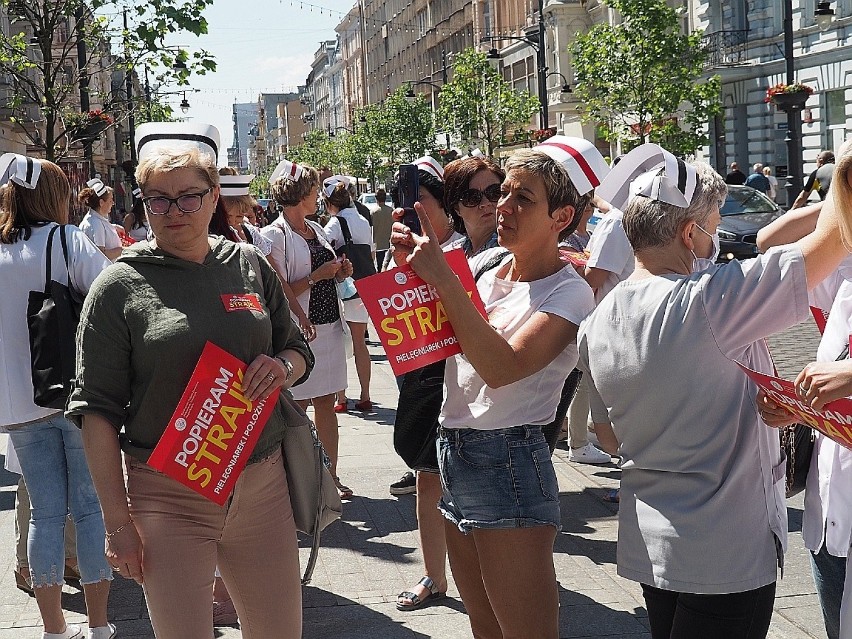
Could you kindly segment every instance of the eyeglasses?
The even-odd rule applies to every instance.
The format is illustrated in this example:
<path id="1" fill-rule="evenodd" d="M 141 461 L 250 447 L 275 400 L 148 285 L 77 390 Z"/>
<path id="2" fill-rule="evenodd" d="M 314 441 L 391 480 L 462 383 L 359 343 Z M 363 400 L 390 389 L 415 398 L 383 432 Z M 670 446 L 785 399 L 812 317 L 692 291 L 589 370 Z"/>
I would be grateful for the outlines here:
<path id="1" fill-rule="evenodd" d="M 499 184 L 493 184 L 486 187 L 483 192 L 477 189 L 470 188 L 462 193 L 459 200 L 461 204 L 467 207 L 477 207 L 482 201 L 483 195 L 489 202 L 497 204 L 501 196 L 501 188 Z"/>
<path id="2" fill-rule="evenodd" d="M 142 200 L 150 214 L 155 215 L 164 215 L 168 213 L 173 203 L 181 213 L 185 214 L 197 212 L 203 206 L 203 197 L 212 191 L 214 187 L 210 187 L 201 192 L 195 193 L 185 194 L 176 198 L 171 198 L 163 196 L 149 197 Z"/>

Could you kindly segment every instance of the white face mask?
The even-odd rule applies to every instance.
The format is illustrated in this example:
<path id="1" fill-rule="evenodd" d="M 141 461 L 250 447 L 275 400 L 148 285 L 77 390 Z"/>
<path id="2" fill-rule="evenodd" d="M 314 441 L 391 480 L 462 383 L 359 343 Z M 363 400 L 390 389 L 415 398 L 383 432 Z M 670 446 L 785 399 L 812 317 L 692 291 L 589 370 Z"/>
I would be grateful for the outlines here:
<path id="1" fill-rule="evenodd" d="M 696 223 L 696 227 L 711 238 L 713 246 L 713 250 L 710 257 L 704 258 L 700 258 L 692 251 L 694 257 L 693 266 L 693 273 L 701 272 L 710 268 L 715 264 L 720 252 L 720 242 L 718 232 L 711 234 Z"/>

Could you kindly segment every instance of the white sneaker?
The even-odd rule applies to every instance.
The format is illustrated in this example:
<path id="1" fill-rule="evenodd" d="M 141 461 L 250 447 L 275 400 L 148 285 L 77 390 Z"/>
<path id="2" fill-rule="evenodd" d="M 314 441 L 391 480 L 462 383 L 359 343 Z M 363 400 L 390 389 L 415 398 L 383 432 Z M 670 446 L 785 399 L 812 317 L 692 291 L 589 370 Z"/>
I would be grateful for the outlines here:
<path id="1" fill-rule="evenodd" d="M 590 464 L 603 464 L 611 462 L 611 456 L 605 452 L 600 450 L 590 443 L 579 449 L 571 448 L 569 452 L 569 461 Z"/>
<path id="2" fill-rule="evenodd" d="M 89 628 L 88 635 L 88 639 L 111 639 L 115 636 L 116 630 L 115 625 L 108 623 L 107 625 L 93 628 Z"/>
<path id="3" fill-rule="evenodd" d="M 80 625 L 74 624 L 66 624 L 66 630 L 62 633 L 51 633 L 43 632 L 43 639 L 79 639 L 82 635 L 82 629 Z"/>
<path id="4" fill-rule="evenodd" d="M 588 434 L 587 439 L 589 443 L 595 445 L 595 446 L 599 446 L 599 441 L 597 436 L 595 432 L 593 431 L 588 431 Z"/>

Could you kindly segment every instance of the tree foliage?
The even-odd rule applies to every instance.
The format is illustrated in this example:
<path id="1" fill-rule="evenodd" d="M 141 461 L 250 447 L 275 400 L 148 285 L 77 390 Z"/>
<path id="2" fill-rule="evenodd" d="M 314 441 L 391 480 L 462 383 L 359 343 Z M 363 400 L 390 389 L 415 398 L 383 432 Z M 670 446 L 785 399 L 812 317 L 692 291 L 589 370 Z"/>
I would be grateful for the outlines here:
<path id="1" fill-rule="evenodd" d="M 493 155 L 495 148 L 506 142 L 512 129 L 527 126 L 532 115 L 538 111 L 540 105 L 538 99 L 527 91 L 516 91 L 488 63 L 485 54 L 469 48 L 455 56 L 453 77 L 441 90 L 437 122 L 438 128 L 452 133 L 454 137 L 474 146 L 484 145 L 488 155 Z"/>
<path id="2" fill-rule="evenodd" d="M 701 47 L 701 33 L 682 34 L 678 13 L 663 0 L 607 0 L 607 4 L 623 15 L 623 23 L 616 25 L 598 24 L 586 33 L 579 33 L 571 48 L 577 86 L 575 93 L 579 100 L 583 121 L 594 122 L 607 140 L 623 140 L 630 146 L 650 141 L 658 143 L 679 155 L 688 155 L 710 142 L 704 126 L 721 108 L 721 85 L 718 76 L 701 81 L 707 51 Z"/>
<path id="3" fill-rule="evenodd" d="M 8 10 L 11 24 L 9 35 L 0 34 L 0 73 L 11 85 L 5 105 L 8 119 L 17 124 L 32 146 L 40 148 L 48 159 L 55 160 L 69 154 L 73 143 L 84 138 L 86 122 L 81 116 L 81 92 L 85 92 L 91 101 L 91 108 L 101 109 L 117 122 L 127 117 L 129 104 L 125 92 L 124 73 L 145 65 L 159 83 L 187 84 L 189 76 L 215 70 L 215 62 L 204 49 L 193 53 L 166 46 L 165 39 L 175 33 L 202 35 L 208 31 L 203 12 L 213 0 L 89 0 L 0 0 L 0 4 Z M 143 120 L 147 117 L 144 101 L 133 101 Z M 158 112 L 157 117 L 171 117 L 168 113 Z"/>
<path id="4" fill-rule="evenodd" d="M 360 177 L 370 177 L 374 175 L 380 179 L 396 170 L 398 164 L 409 162 L 433 150 L 435 143 L 435 137 L 431 107 L 421 95 L 410 102 L 404 97 L 408 86 L 401 86 L 381 103 L 368 106 L 356 112 L 354 130 L 339 129 L 331 135 L 324 131 L 314 130 L 307 135 L 304 143 L 292 150 L 288 159 L 316 167 L 328 167 L 333 171 Z"/>

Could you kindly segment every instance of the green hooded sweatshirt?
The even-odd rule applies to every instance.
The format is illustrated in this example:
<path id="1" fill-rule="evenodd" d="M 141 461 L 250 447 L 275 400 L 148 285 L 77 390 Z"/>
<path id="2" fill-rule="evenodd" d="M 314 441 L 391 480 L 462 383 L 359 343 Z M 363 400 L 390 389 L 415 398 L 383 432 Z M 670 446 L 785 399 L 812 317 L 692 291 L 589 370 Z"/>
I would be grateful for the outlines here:
<path id="1" fill-rule="evenodd" d="M 173 257 L 143 241 L 127 250 L 95 280 L 85 301 L 77 335 L 77 377 L 65 414 L 80 425 L 83 414 L 100 414 L 119 431 L 122 451 L 145 463 L 166 428 L 208 340 L 248 364 L 260 354 L 274 355 L 287 348 L 301 352 L 308 363 L 308 371 L 297 383 L 304 382 L 313 366 L 313 357 L 297 325 L 291 319 L 288 305 L 275 271 L 259 253 L 260 274 L 256 274 L 236 243 L 220 238 L 212 240 L 211 250 L 202 264 Z M 285 422 L 277 404 L 248 462 L 265 458 L 280 444 Z M 258 293 L 262 302 L 263 312 L 245 308 L 226 308 L 228 295 Z"/>

